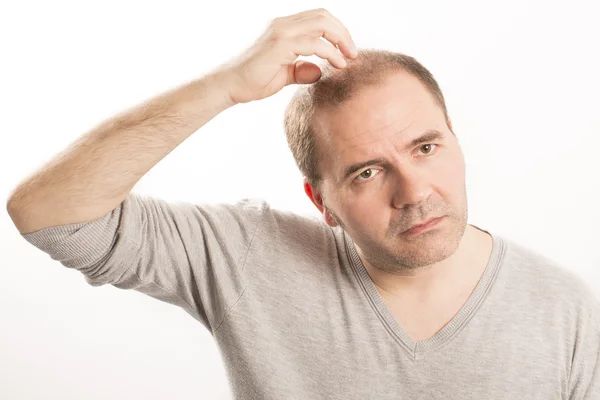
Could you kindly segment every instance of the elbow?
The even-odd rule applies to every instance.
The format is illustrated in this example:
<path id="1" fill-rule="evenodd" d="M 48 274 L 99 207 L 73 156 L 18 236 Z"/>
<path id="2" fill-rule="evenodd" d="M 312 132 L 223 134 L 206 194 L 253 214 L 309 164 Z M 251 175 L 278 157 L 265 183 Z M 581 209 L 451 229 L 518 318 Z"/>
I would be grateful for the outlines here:
<path id="1" fill-rule="evenodd" d="M 35 230 L 33 226 L 31 226 L 31 217 L 27 216 L 31 214 L 27 209 L 24 204 L 24 202 L 15 196 L 11 196 L 7 201 L 6 205 L 6 209 L 8 214 L 12 221 L 15 226 L 21 234 L 25 234 Z"/>

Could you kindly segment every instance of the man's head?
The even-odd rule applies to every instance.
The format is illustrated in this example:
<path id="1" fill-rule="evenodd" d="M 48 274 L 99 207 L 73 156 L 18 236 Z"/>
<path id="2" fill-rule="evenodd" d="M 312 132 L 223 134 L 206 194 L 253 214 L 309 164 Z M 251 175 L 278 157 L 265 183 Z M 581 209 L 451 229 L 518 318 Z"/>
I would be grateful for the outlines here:
<path id="1" fill-rule="evenodd" d="M 467 224 L 467 207 L 464 157 L 451 127 L 442 93 L 432 75 L 411 56 L 379 50 L 361 50 L 357 58 L 349 62 L 346 68 L 339 71 L 324 65 L 321 79 L 314 84 L 300 87 L 286 110 L 285 128 L 289 146 L 305 179 L 305 192 L 324 216 L 326 222 L 332 226 L 340 225 L 354 241 L 361 255 L 377 267 L 392 273 L 429 265 L 447 258 L 457 249 Z M 435 227 L 415 235 L 403 233 L 412 226 L 434 217 L 445 217 Z"/>

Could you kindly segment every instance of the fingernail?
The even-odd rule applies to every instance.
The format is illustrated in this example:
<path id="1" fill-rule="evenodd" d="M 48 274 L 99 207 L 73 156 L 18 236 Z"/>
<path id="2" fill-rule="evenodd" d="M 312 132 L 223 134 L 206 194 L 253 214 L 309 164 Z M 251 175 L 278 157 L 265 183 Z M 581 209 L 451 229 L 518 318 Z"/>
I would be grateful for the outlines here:
<path id="1" fill-rule="evenodd" d="M 354 54 L 358 54 L 356 45 L 352 39 L 351 40 L 351 49 Z"/>

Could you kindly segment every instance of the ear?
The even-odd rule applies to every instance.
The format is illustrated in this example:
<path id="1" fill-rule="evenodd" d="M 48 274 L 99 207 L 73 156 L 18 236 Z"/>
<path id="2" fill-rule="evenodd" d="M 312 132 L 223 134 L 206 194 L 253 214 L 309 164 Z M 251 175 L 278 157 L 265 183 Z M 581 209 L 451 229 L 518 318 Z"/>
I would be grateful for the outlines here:
<path id="1" fill-rule="evenodd" d="M 323 216 L 325 221 L 329 226 L 334 227 L 338 225 L 337 223 L 327 210 L 324 205 L 322 196 L 317 189 L 312 186 L 304 176 L 303 181 L 304 191 L 309 198 Z"/>

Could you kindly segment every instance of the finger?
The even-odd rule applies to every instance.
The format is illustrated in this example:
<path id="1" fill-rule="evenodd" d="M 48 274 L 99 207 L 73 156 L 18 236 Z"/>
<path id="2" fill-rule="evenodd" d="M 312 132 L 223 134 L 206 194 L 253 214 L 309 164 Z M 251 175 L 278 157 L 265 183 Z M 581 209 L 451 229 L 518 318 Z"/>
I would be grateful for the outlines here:
<path id="1" fill-rule="evenodd" d="M 348 48 L 343 50 L 344 54 L 348 53 L 344 50 L 348 50 L 352 57 L 357 55 L 356 45 L 355 44 L 349 31 L 345 25 L 337 18 L 331 13 L 327 12 L 329 17 L 335 22 L 336 22 L 343 34 L 343 36 L 348 40 L 342 43 L 342 45 L 350 44 Z M 339 47 L 339 42 L 338 45 Z"/>
<path id="2" fill-rule="evenodd" d="M 328 12 L 326 9 L 322 8 L 315 8 L 317 9 L 313 9 L 300 12 L 295 14 L 289 15 L 280 18 L 285 20 L 292 21 L 302 19 L 306 17 L 314 16 L 319 14 L 323 14 Z"/>
<path id="3" fill-rule="evenodd" d="M 318 15 L 322 15 L 334 21 L 342 31 L 344 37 L 355 47 L 351 36 L 347 28 L 340 20 L 327 10 L 323 8 L 318 8 L 301 13 L 295 14 L 301 18 L 295 18 L 291 20 L 298 20 L 303 19 L 309 17 L 317 17 Z"/>
<path id="4" fill-rule="evenodd" d="M 289 32 L 289 35 L 304 35 L 321 36 L 339 48 L 340 51 L 348 58 L 353 58 L 357 55 L 353 48 L 354 44 L 348 30 L 336 19 L 330 15 L 320 14 L 308 17 L 291 22 L 285 29 Z"/>
<path id="5" fill-rule="evenodd" d="M 310 84 L 315 82 L 321 78 L 322 74 L 321 70 L 319 66 L 313 63 L 303 60 L 299 60 L 294 63 L 288 65 L 288 74 L 287 85 L 292 84 Z"/>
<path id="6" fill-rule="evenodd" d="M 341 53 L 330 43 L 318 37 L 308 36 L 299 37 L 288 39 L 292 42 L 285 47 L 290 49 L 298 56 L 309 56 L 316 55 L 321 58 L 327 60 L 335 67 L 340 69 L 345 67 L 347 63 Z"/>

